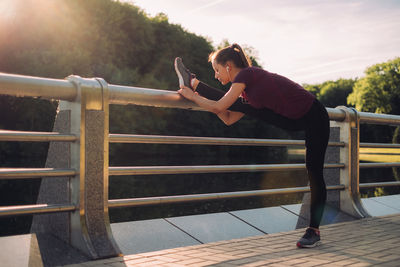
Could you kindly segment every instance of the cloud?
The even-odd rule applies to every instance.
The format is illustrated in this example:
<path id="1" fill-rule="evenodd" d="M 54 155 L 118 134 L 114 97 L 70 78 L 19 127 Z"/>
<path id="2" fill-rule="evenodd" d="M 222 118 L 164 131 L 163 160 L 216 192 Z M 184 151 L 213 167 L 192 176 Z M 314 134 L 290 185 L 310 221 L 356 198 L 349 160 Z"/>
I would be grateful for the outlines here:
<path id="1" fill-rule="evenodd" d="M 212 7 L 228 0 L 214 0 L 216 1 L 212 1 L 206 4 L 196 8 L 188 11 L 187 14 L 192 14 L 198 11 Z"/>

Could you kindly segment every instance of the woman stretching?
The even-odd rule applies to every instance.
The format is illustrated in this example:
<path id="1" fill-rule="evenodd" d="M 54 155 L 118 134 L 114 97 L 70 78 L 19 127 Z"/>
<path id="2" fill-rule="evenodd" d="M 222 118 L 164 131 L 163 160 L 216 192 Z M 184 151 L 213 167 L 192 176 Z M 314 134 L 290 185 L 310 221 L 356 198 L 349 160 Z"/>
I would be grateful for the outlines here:
<path id="1" fill-rule="evenodd" d="M 284 77 L 253 66 L 239 45 L 233 44 L 210 54 L 209 59 L 215 72 L 215 77 L 224 85 L 231 82 L 231 86 L 228 92 L 212 88 L 198 80 L 183 64 L 180 58 L 175 58 L 175 66 L 181 89 L 177 91 L 184 97 L 194 102 L 201 107 L 216 114 L 227 126 L 239 121 L 245 114 L 287 130 L 305 130 L 306 157 L 306 166 L 311 190 L 310 223 L 304 235 L 297 243 L 297 247 L 313 247 L 320 244 L 320 235 L 319 228 L 326 200 L 326 187 L 323 176 L 324 159 L 330 133 L 329 117 L 325 107 L 310 93 L 298 84 Z"/>

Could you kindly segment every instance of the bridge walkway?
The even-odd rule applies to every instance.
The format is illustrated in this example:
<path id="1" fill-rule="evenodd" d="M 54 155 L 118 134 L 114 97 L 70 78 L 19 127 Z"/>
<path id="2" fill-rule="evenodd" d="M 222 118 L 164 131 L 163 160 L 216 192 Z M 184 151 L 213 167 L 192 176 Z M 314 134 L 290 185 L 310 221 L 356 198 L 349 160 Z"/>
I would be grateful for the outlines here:
<path id="1" fill-rule="evenodd" d="M 321 246 L 311 249 L 298 249 L 294 244 L 303 233 L 304 229 L 265 235 L 184 247 L 163 250 L 87 262 L 66 266 L 70 267 L 107 266 L 113 267 L 126 266 L 211 266 L 219 267 L 226 266 L 245 266 L 249 267 L 262 266 L 300 266 L 304 267 L 319 266 L 400 266 L 400 214 L 375 217 L 321 226 L 321 235 L 323 242 Z"/>

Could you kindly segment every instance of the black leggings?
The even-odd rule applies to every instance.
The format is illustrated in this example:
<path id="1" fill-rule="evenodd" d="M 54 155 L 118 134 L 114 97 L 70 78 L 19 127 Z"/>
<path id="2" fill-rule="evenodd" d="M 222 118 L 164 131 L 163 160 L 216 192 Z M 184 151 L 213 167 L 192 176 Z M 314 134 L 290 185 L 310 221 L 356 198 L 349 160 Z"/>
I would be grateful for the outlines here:
<path id="1" fill-rule="evenodd" d="M 275 113 L 271 110 L 266 108 L 257 109 L 245 103 L 239 98 L 228 110 L 241 112 L 249 116 L 259 119 L 268 123 L 286 130 L 305 130 L 306 160 L 306 167 L 311 189 L 310 222 L 310 227 L 318 228 L 320 224 L 326 200 L 326 187 L 323 176 L 323 170 L 325 154 L 329 139 L 330 127 L 329 116 L 324 106 L 316 99 L 314 101 L 309 111 L 304 116 L 299 119 L 291 119 Z M 202 96 L 212 100 L 218 100 L 225 95 L 224 91 L 210 87 L 204 83 L 200 82 L 195 90 Z"/>

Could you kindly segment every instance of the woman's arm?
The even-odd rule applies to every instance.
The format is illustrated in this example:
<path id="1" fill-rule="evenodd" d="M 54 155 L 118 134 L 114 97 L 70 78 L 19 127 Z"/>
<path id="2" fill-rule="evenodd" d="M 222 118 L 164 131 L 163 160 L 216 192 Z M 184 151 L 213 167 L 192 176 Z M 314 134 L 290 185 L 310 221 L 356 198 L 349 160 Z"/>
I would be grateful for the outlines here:
<path id="1" fill-rule="evenodd" d="M 244 115 L 244 113 L 231 111 L 227 110 L 222 112 L 221 112 L 216 115 L 228 126 L 233 124 L 240 120 Z"/>
<path id="2" fill-rule="evenodd" d="M 193 91 L 189 88 L 184 86 L 177 92 L 186 98 L 194 102 L 200 106 L 208 111 L 218 114 L 227 110 L 238 98 L 241 94 L 245 88 L 245 83 L 233 83 L 230 89 L 222 98 L 217 101 L 210 100 L 201 96 Z"/>

